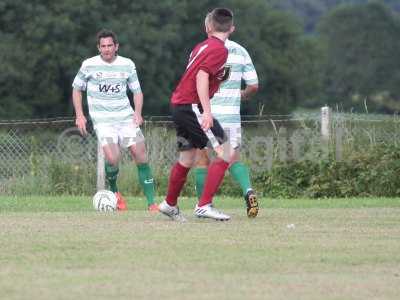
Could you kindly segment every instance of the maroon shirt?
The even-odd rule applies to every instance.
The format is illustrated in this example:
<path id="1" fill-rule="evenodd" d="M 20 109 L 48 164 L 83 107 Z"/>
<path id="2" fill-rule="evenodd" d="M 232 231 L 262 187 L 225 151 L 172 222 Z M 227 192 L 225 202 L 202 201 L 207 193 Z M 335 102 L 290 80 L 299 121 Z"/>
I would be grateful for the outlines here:
<path id="1" fill-rule="evenodd" d="M 171 104 L 187 104 L 200 103 L 199 97 L 197 93 L 196 82 L 196 76 L 199 70 L 203 70 L 209 74 L 209 94 L 210 100 L 218 89 L 222 81 L 225 80 L 225 65 L 229 51 L 225 47 L 223 41 L 215 37 L 211 37 L 201 43 L 197 44 L 190 55 L 188 64 L 186 70 L 172 95 L 171 100 Z"/>

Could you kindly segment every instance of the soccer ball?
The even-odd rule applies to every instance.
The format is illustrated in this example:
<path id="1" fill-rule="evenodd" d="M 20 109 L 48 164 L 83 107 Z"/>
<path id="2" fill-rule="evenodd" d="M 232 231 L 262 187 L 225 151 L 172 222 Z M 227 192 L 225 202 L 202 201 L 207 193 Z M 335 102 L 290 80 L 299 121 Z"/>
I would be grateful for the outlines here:
<path id="1" fill-rule="evenodd" d="M 93 206 L 96 210 L 105 212 L 110 211 L 115 211 L 117 208 L 117 200 L 116 195 L 112 192 L 108 190 L 99 190 L 93 197 Z"/>

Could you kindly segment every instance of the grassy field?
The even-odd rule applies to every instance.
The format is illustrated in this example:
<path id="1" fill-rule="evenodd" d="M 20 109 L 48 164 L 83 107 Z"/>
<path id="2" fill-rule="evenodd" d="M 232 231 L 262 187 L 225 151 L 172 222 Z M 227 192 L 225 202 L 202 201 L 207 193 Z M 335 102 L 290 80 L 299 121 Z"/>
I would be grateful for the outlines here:
<path id="1" fill-rule="evenodd" d="M 263 199 L 261 212 L 255 220 L 246 218 L 242 200 L 231 198 L 216 199 L 217 206 L 233 216 L 230 222 L 222 222 L 196 219 L 192 214 L 195 199 L 181 199 L 181 205 L 189 223 L 175 223 L 158 214 L 152 215 L 146 212 L 143 199 L 128 198 L 130 211 L 123 213 L 104 214 L 93 211 L 89 197 L 21 198 L 0 197 L 0 299 L 286 299 L 399 299 L 400 291 L 400 199 L 326 199 L 318 200 L 302 199 L 280 200 Z"/>

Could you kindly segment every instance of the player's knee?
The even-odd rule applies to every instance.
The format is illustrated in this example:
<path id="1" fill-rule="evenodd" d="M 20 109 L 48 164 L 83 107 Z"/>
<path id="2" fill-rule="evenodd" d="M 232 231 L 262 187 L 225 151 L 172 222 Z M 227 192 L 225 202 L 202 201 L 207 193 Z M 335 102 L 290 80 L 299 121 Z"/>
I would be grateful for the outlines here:
<path id="1" fill-rule="evenodd" d="M 189 151 L 184 151 L 180 153 L 179 158 L 179 163 L 184 166 L 184 167 L 191 168 L 194 166 L 196 157 L 196 151 L 193 149 Z"/>
<path id="2" fill-rule="evenodd" d="M 117 157 L 110 157 L 106 159 L 108 163 L 114 167 L 117 167 L 119 163 L 119 158 Z"/>
<path id="3" fill-rule="evenodd" d="M 145 152 L 143 153 L 138 154 L 134 156 L 133 157 L 134 161 L 137 163 L 147 163 L 147 156 Z"/>
<path id="4" fill-rule="evenodd" d="M 132 159 L 137 163 L 146 163 L 148 158 L 147 157 L 146 147 L 145 147 L 144 143 L 138 143 L 129 147 Z"/>
<path id="5" fill-rule="evenodd" d="M 193 158 L 192 160 L 188 158 L 183 158 L 185 159 L 180 158 L 179 161 L 179 163 L 183 166 L 187 168 L 191 168 L 195 165 L 195 161 Z"/>
<path id="6" fill-rule="evenodd" d="M 215 151 L 218 158 L 228 162 L 232 161 L 235 152 L 233 148 L 228 144 L 230 143 L 224 143 L 224 144 L 215 148 Z"/>
<path id="7" fill-rule="evenodd" d="M 147 160 L 147 158 L 146 149 L 141 147 L 140 148 L 136 148 L 136 151 L 133 151 L 133 153 L 137 160 Z"/>
<path id="8" fill-rule="evenodd" d="M 207 167 L 209 165 L 210 161 L 209 156 L 208 158 L 207 150 L 199 150 L 198 152 L 197 150 L 195 165 L 197 167 Z"/>

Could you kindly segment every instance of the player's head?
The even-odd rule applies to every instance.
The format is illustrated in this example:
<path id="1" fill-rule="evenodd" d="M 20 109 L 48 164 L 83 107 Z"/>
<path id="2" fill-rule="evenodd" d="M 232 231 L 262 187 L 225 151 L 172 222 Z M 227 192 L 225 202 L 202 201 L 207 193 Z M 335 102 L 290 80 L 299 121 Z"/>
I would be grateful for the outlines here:
<path id="1" fill-rule="evenodd" d="M 226 8 L 216 8 L 209 12 L 206 17 L 205 22 L 206 32 L 209 34 L 214 32 L 229 33 L 233 32 L 234 28 L 233 23 L 233 15 L 232 11 Z"/>
<path id="2" fill-rule="evenodd" d="M 116 34 L 113 31 L 105 29 L 101 29 L 97 34 L 97 46 L 101 56 L 105 61 L 109 62 L 113 61 L 114 57 L 115 57 L 119 47 L 119 45 Z"/>

